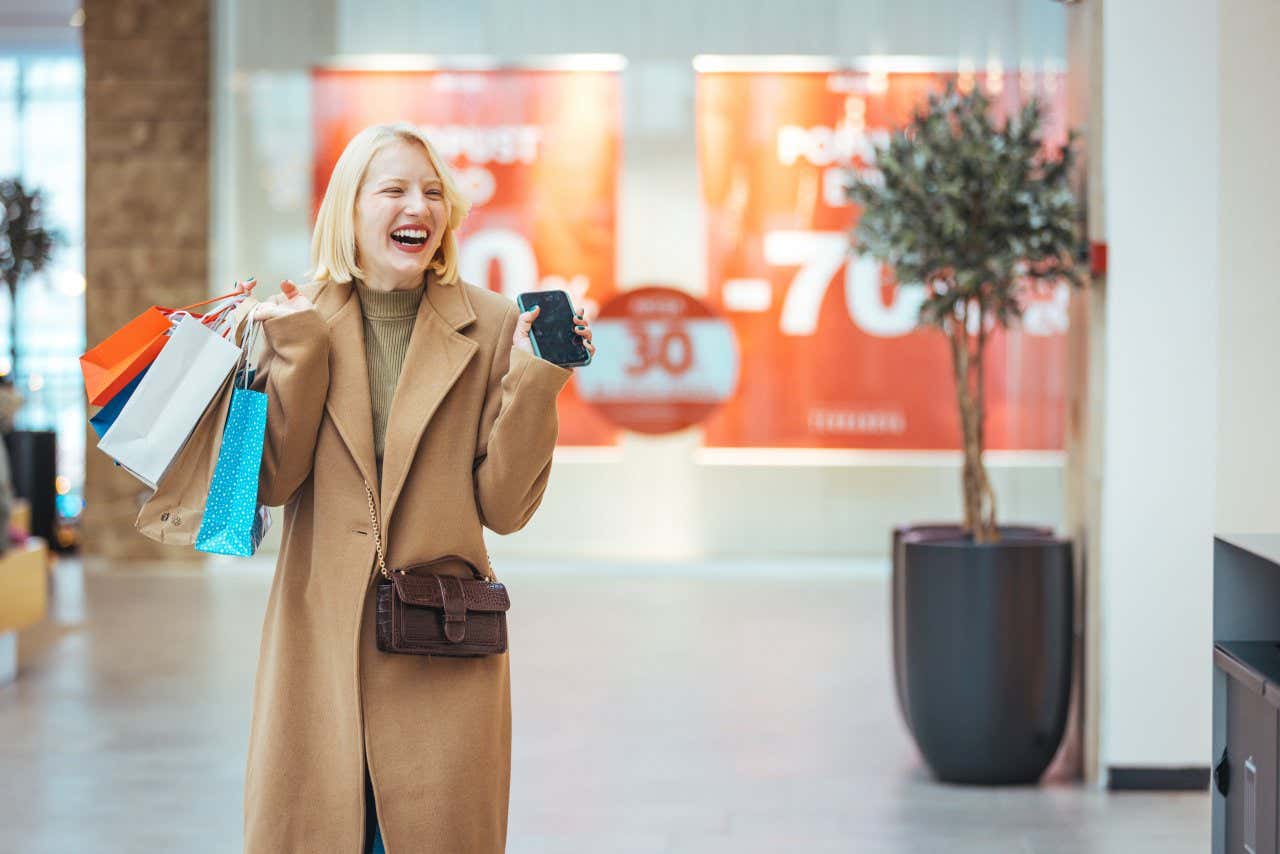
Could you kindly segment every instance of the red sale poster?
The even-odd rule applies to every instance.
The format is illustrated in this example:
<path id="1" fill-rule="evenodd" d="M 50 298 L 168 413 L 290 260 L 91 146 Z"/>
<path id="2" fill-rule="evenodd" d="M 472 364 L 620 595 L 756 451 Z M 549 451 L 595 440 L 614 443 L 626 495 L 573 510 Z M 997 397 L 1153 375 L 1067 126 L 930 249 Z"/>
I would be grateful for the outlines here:
<path id="1" fill-rule="evenodd" d="M 317 209 L 333 168 L 346 143 L 363 128 L 376 123 L 406 121 L 423 126 L 439 153 L 449 162 L 474 205 L 460 231 L 461 271 L 465 281 L 509 295 L 541 289 L 566 289 L 575 306 L 586 306 L 589 316 L 616 291 L 615 271 L 617 186 L 621 154 L 620 86 L 617 71 L 534 69 L 385 71 L 324 68 L 313 71 L 313 115 L 315 142 L 313 209 Z M 615 443 L 617 430 L 581 401 L 574 381 L 559 397 L 560 445 L 606 445 Z"/>
<path id="2" fill-rule="evenodd" d="M 896 282 L 878 262 L 852 253 L 850 237 L 859 212 L 844 197 L 849 170 L 873 167 L 874 146 L 907 121 L 913 109 L 957 74 L 848 71 L 774 71 L 757 65 L 749 70 L 700 69 L 697 79 L 697 147 L 707 230 L 708 300 L 734 324 L 742 359 L 737 393 L 707 422 L 706 443 L 717 447 L 814 447 L 876 449 L 956 449 L 961 443 L 950 359 L 945 337 L 937 329 L 916 327 L 922 286 Z M 1064 441 L 1067 291 L 1065 286 L 1029 302 L 1022 329 L 994 335 L 987 348 L 987 446 L 992 449 L 1058 450 Z M 963 84 L 987 87 L 1003 113 L 1037 94 L 1047 105 L 1046 141 L 1059 144 L 1066 138 L 1061 74 L 970 74 Z"/>

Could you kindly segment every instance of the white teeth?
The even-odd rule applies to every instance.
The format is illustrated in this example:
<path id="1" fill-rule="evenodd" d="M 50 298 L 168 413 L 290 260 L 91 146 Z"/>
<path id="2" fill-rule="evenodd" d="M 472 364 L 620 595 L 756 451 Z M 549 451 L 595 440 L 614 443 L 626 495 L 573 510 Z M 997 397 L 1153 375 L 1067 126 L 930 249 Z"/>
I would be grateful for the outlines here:
<path id="1" fill-rule="evenodd" d="M 427 237 L 427 232 L 421 229 L 405 228 L 394 230 L 393 235 L 421 239 L 425 240 Z"/>

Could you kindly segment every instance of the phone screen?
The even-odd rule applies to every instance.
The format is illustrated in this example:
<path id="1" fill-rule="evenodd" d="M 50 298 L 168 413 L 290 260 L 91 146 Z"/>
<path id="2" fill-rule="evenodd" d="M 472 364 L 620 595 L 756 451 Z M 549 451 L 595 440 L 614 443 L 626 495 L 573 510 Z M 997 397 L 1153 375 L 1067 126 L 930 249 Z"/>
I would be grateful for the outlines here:
<path id="1" fill-rule="evenodd" d="M 528 311 L 539 305 L 541 310 L 535 319 L 531 331 L 537 354 L 542 358 L 562 366 L 578 366 L 588 364 L 590 357 L 582 339 L 575 331 L 575 321 L 572 307 L 566 292 L 558 290 L 521 293 L 517 301 L 521 312 Z"/>

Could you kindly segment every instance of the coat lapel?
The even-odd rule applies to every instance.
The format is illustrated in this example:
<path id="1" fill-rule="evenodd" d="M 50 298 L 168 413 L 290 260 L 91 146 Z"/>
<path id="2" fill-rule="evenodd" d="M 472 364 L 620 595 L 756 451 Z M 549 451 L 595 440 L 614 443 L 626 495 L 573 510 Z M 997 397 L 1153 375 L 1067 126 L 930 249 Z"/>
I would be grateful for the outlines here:
<path id="1" fill-rule="evenodd" d="M 384 447 L 381 501 L 383 524 L 388 527 L 398 498 L 427 425 L 443 400 L 477 352 L 478 344 L 458 332 L 476 319 L 463 284 L 439 285 L 431 273 L 424 297 L 419 307 L 402 370 L 393 396 Z M 366 400 L 364 412 L 370 411 L 370 405 Z M 364 371 L 363 352 L 359 361 Z M 366 376 L 365 395 L 368 390 Z"/>
<path id="2" fill-rule="evenodd" d="M 336 283 L 327 288 L 323 302 L 332 301 L 318 306 L 330 319 L 330 387 L 325 409 L 353 457 L 362 476 L 377 497 L 378 486 L 371 411 L 372 411 L 362 318 L 358 297 L 351 283 Z"/>

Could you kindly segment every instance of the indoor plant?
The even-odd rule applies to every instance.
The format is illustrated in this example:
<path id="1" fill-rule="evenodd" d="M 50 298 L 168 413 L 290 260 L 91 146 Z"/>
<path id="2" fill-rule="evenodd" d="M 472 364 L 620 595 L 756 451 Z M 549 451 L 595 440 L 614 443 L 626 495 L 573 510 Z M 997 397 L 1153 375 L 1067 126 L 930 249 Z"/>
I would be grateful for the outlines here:
<path id="1" fill-rule="evenodd" d="M 45 269 L 62 237 L 48 222 L 43 194 L 39 189 L 27 190 L 19 179 L 0 180 L 0 276 L 8 290 L 10 301 L 9 369 L 7 375 L 18 389 L 22 378 L 18 371 L 18 336 L 20 320 L 18 297 L 20 286 L 28 277 Z M 14 494 L 31 501 L 31 531 L 56 545 L 56 433 L 52 430 L 7 430 L 4 440 L 8 452 Z"/>
<path id="2" fill-rule="evenodd" d="M 992 102 L 979 86 L 962 91 L 953 85 L 934 95 L 876 153 L 876 168 L 856 176 L 849 195 L 862 211 L 853 237 L 857 251 L 891 264 L 900 282 L 920 282 L 926 290 L 919 321 L 942 331 L 948 340 L 962 443 L 963 524 L 899 528 L 894 537 L 894 669 L 906 719 L 928 763 L 940 779 L 969 782 L 1025 782 L 1038 779 L 1060 743 L 1069 701 L 1073 616 L 1070 544 L 1056 539 L 1043 527 L 1002 528 L 997 524 L 995 496 L 984 463 L 984 354 L 993 329 L 1017 324 L 1027 294 L 1065 282 L 1079 287 L 1080 210 L 1072 190 L 1073 140 L 1055 148 L 1044 145 L 1042 105 L 1034 99 L 1002 123 L 993 115 Z"/>
<path id="3" fill-rule="evenodd" d="M 0 277 L 4 282 L 10 295 L 10 374 L 17 377 L 17 337 L 19 322 L 17 297 L 19 285 L 27 276 L 40 272 L 52 259 L 53 251 L 59 240 L 58 233 L 47 226 L 42 193 L 37 188 L 28 192 L 19 179 L 0 180 Z"/>

